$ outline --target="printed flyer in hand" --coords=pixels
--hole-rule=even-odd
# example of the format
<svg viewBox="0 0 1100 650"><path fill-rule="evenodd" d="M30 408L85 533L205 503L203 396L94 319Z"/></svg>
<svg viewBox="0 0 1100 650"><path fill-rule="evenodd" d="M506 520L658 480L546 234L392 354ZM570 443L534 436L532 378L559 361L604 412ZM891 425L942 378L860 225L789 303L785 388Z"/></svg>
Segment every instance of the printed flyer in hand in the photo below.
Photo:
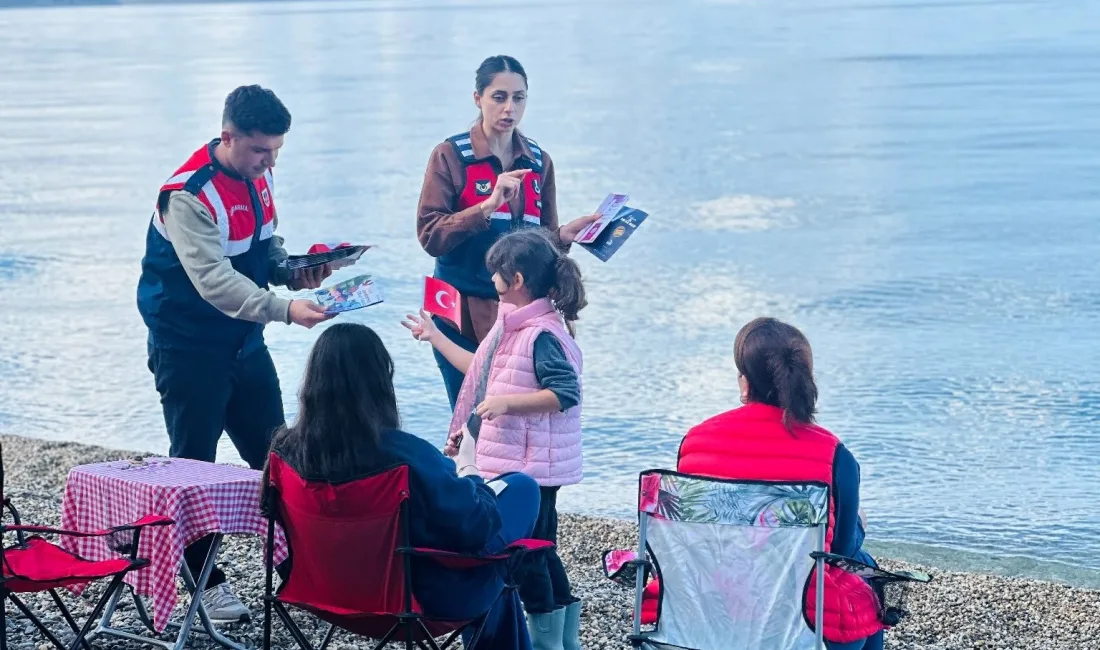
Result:
<svg viewBox="0 0 1100 650"><path fill-rule="evenodd" d="M326 308L326 313L333 314L356 310L384 302L381 291L370 275L362 275L327 288L315 291L315 298L318 303Z"/></svg>

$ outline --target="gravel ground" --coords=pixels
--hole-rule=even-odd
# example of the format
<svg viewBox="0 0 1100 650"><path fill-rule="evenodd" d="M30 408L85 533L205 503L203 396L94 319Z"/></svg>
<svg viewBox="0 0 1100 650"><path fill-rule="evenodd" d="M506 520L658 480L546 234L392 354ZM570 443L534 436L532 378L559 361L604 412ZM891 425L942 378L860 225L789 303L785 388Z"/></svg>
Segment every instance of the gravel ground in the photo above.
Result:
<svg viewBox="0 0 1100 650"><path fill-rule="evenodd" d="M985 649L1100 650L1100 591L1077 589L1060 584L976 574L950 572L883 559L886 568L922 570L934 574L934 582L912 590L907 603L912 615L887 634L886 648L910 650ZM600 553L607 548L631 548L636 542L636 527L630 522L563 514L560 524L560 553L570 573L576 594L585 600L582 622L582 637L584 648L627 648L633 590L605 580L600 569ZM5 495L12 498L27 523L58 524L59 501L67 469L73 465L129 457L129 453L69 443L57 443L0 435L5 461ZM253 623L224 627L225 634L253 648L261 641L263 574L259 538L236 537L227 539L221 563L240 598L253 609ZM13 650L48 650L45 639L9 605L9 648ZM60 633L65 626L47 598L28 597L33 609L48 616L47 624ZM99 589L92 588L78 600L64 594L79 621L89 612ZM115 625L134 632L142 631L131 606L118 612ZM366 646L360 639L339 633L330 647L341 650ZM274 624L276 646L283 648L295 647L279 623ZM104 648L150 647L108 638L95 644ZM321 630L306 617L298 618L319 639ZM219 647L200 636L191 645L196 648Z"/></svg>

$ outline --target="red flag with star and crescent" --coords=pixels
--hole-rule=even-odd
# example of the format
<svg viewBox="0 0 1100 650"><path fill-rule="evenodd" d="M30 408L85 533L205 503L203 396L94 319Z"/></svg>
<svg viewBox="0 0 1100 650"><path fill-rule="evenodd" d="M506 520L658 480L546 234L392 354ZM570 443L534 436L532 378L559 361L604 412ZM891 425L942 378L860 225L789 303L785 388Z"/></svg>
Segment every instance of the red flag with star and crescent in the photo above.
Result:
<svg viewBox="0 0 1100 650"><path fill-rule="evenodd" d="M442 280L432 277L425 277L425 284L423 308L427 312L449 320L456 325L461 326L460 294L458 290Z"/></svg>

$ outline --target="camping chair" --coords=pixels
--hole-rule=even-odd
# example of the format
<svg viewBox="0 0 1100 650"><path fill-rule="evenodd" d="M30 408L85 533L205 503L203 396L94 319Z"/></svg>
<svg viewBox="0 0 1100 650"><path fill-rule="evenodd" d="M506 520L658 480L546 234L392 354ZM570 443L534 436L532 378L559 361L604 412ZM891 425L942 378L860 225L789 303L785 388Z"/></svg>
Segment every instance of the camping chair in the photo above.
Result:
<svg viewBox="0 0 1100 650"><path fill-rule="evenodd" d="M3 506L11 515L14 524L5 525L0 511L0 604L9 601L59 650L92 649L86 638L108 601L123 585L123 578L128 573L146 566L150 560L137 557L141 530L150 526L166 526L175 523L169 518L151 515L131 524L93 532L82 532L22 524L18 512L9 498L3 496L3 471L2 450L0 446L0 496ZM79 627L57 592L58 588L107 578L112 579L83 626ZM48 592L76 637L68 646L52 633L16 594ZM111 548L126 557L100 561L91 561L69 552L40 536L49 535L88 537L106 537ZM0 650L7 650L6 615L0 615ZM9 531L15 533L16 545L4 547L3 535Z"/></svg>
<svg viewBox="0 0 1100 650"><path fill-rule="evenodd" d="M816 589L817 620L821 620L824 558L812 560L809 553L823 550L829 511L827 485L812 483L774 483L720 480L664 470L649 470L641 473L639 496L639 546L634 560L620 561L616 574L629 569L636 585L632 645L646 649L676 647L697 650L723 650L734 647L781 650L824 647L821 630L812 631L803 615L804 588ZM655 630L641 631L645 579L652 570L660 581ZM807 583L815 562L818 569L814 586Z"/></svg>
<svg viewBox="0 0 1100 650"><path fill-rule="evenodd" d="M298 625L290 618L288 606L300 608L331 624L317 650L326 649L337 627L379 641L374 650L380 650L390 641L403 642L406 649L445 650L469 626L473 633L469 648L475 648L482 632L488 611L476 620L451 621L428 618L411 592L412 555L426 557L454 570L503 563L507 574L503 596L516 588L511 577L524 553L552 547L552 543L540 540L519 540L497 556L479 556L412 547L409 541L409 494L408 466L401 465L349 482L338 484L304 480L274 452L269 457L269 479L265 501L269 519L266 563L264 650L271 648L272 610L283 621L293 638L305 650L315 650ZM292 552L290 574L276 593L273 589L273 543L276 518L282 526ZM442 645L436 644L435 637L450 634Z"/></svg>
<svg viewBox="0 0 1100 650"><path fill-rule="evenodd" d="M886 571L823 551L829 514L829 488L823 483L741 481L709 478L664 470L647 470L640 475L639 504L640 536L638 550L614 550L603 553L606 576L619 582L633 581L636 587L632 644L645 649L673 647L697 650L712 650L741 647L763 650L798 650L824 647L822 627L812 623L823 619L825 565L860 576L871 584L879 601L880 619L889 627L906 614L902 604L906 584L931 580L926 574ZM804 614L804 602L813 608L813 619ZM655 630L642 633L642 624L655 624ZM656 573L657 579L647 585L648 572Z"/></svg>

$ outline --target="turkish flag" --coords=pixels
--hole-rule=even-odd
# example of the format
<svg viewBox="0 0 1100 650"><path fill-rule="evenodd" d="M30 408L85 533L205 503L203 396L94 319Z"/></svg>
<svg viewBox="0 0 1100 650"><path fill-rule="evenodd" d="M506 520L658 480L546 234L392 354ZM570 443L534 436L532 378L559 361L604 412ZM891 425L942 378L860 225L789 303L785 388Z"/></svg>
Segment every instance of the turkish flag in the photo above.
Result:
<svg viewBox="0 0 1100 650"><path fill-rule="evenodd" d="M449 320L457 326L461 326L460 295L458 290L442 280L432 277L425 277L425 284L423 308L428 312Z"/></svg>

